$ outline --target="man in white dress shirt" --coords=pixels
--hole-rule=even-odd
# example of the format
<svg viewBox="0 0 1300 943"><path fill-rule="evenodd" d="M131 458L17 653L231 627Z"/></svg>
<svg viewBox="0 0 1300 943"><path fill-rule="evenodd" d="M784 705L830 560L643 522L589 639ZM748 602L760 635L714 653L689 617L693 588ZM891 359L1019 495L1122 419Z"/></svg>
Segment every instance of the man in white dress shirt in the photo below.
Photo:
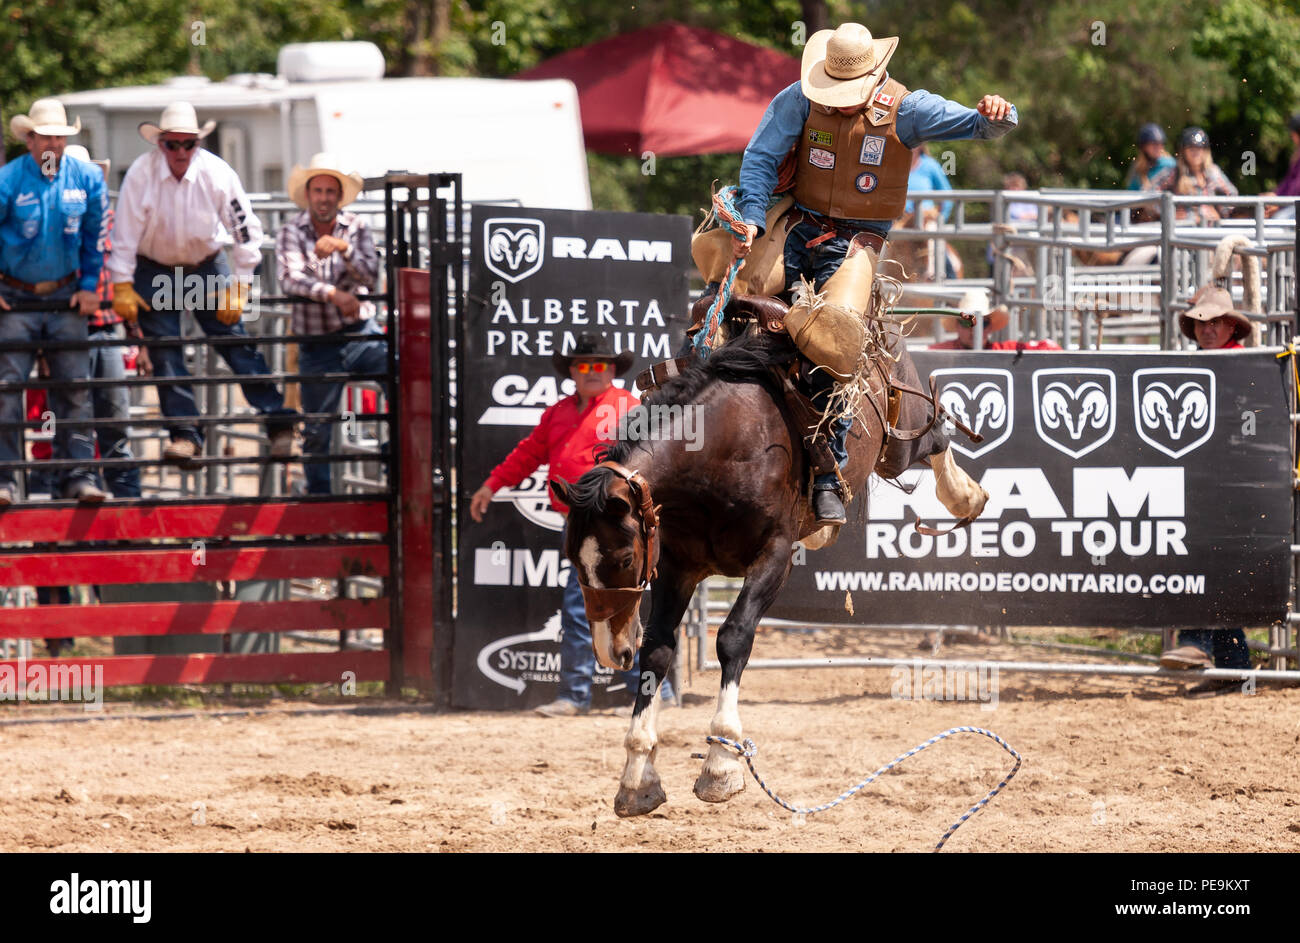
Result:
<svg viewBox="0 0 1300 943"><path fill-rule="evenodd" d="M159 124L141 123L140 134L155 147L131 163L120 190L108 269L114 283L114 310L127 321L138 321L146 338L179 336L181 310L188 308L208 336L247 336L240 322L255 271L261 260L262 229L235 170L199 143L216 127L212 120L199 127L193 105L175 101L164 109ZM191 386L179 383L158 385L162 414L179 421L168 429L171 438L163 459L186 464L200 451L204 439L201 427L184 421L198 415ZM284 407L282 394L271 381L251 381L240 384L246 400L262 414L273 417L266 422L273 457L292 457L296 411ZM264 375L270 372L258 348L251 344L216 347L234 372L240 375ZM188 377L181 347L149 347L156 377Z"/></svg>

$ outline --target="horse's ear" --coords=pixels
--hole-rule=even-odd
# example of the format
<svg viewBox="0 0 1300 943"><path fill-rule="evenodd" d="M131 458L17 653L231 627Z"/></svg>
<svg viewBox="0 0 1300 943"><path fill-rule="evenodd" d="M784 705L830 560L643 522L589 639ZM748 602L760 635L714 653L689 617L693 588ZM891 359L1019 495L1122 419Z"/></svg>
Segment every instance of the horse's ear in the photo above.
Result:
<svg viewBox="0 0 1300 943"><path fill-rule="evenodd" d="M571 505L569 498L569 486L566 482L556 479L552 479L549 483L550 488L554 497L561 503L567 506Z"/></svg>

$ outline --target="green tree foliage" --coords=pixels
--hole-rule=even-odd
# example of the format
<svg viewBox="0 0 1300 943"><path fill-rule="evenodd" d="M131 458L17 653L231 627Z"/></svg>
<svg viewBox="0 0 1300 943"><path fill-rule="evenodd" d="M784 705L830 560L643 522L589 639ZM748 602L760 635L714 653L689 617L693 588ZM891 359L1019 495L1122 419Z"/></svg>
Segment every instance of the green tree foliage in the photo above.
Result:
<svg viewBox="0 0 1300 943"><path fill-rule="evenodd" d="M936 144L935 153L952 150L957 187L995 187L1006 169L1023 171L1032 185L1118 188L1135 151L1135 129L1148 120L1164 126L1172 144L1189 123L1207 127L1220 163L1245 193L1271 188L1285 168L1290 149L1284 120L1300 106L1300 10L1294 0L1145 0L967 0L923 5L911 0L768 0L587 0L579 5L568 0L0 0L0 98L7 118L39 96L74 90L155 82L172 75L198 71L218 80L233 72L274 71L277 51L285 42L364 38L380 45L392 75L412 73L509 77L565 50L668 20L709 28L799 56L800 23L863 21L878 35L901 37L890 71L903 82L970 105L990 91L1011 99L1020 108L1022 128L997 142ZM591 156L589 171L597 207L692 213L707 202L710 182L735 183L739 155L660 160L653 175L643 173L641 159ZM1256 154L1257 175L1243 175L1245 152ZM194 42L201 22L205 43Z"/></svg>

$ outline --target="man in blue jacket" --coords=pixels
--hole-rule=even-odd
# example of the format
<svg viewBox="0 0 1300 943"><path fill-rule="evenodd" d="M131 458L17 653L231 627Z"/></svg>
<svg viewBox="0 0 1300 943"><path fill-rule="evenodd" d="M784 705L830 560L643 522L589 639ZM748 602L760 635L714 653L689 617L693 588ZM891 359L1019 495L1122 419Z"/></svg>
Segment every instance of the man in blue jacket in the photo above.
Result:
<svg viewBox="0 0 1300 943"><path fill-rule="evenodd" d="M839 309L847 322L859 322L868 312L876 262L894 219L903 214L914 147L928 141L998 138L1018 125L1016 108L998 95L984 95L974 110L924 90L911 91L885 70L898 45L897 37L875 39L865 25L849 23L813 34L804 50L800 80L778 93L766 111L745 152L739 176L739 209L748 230L746 239L735 241L734 252L742 258L765 229L767 207L780 177L793 175L794 208L787 217L784 250L786 287L797 287L802 277L824 298L797 291L786 322L791 327L811 322L813 311L830 323ZM840 524L846 520L836 473L819 475L814 485L814 509L820 524ZM814 376L822 386L814 400L825 404L833 379L847 380L857 360L858 350L837 351ZM843 417L830 424L829 445L842 468L847 461L845 438L852 422Z"/></svg>
<svg viewBox="0 0 1300 943"><path fill-rule="evenodd" d="M16 115L10 123L13 135L26 142L29 153L0 169L0 383L21 384L28 380L36 351L11 347L23 343L87 341L87 319L99 306L97 291L103 260L107 190L99 168L63 155L67 137L80 133L80 120L69 126L63 104L53 98L35 101L28 115ZM108 496L95 486L92 467L93 439L88 428L71 430L55 421L54 458L85 461L65 471L60 480L62 496L89 503L100 503ZM85 381L89 374L89 350L46 350L52 380ZM52 388L49 395L54 415L68 421L89 420L92 415L90 390ZM21 461L24 453L20 429L0 429L0 463ZM0 423L23 421L21 391L0 392ZM14 502L15 470L0 468L0 508ZM40 303L41 310L13 310L15 303Z"/></svg>

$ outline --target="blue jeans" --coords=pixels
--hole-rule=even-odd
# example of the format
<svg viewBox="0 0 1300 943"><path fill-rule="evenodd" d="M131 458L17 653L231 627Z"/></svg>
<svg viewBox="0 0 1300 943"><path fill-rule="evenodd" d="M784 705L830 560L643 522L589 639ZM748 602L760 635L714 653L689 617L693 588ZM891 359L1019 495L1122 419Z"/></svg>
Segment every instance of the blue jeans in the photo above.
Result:
<svg viewBox="0 0 1300 943"><path fill-rule="evenodd" d="M797 284L801 277L813 279L815 290L820 291L843 262L851 241L857 230L844 230L834 237L811 248L805 244L823 234L821 228L805 220L790 229L784 247L785 276L787 287ZM848 459L846 443L847 434L852 425L851 419L841 418L830 423L827 432L828 445L840 468L844 469ZM823 411L835 381L825 370L812 373L813 403ZM816 476L813 487L817 490L825 490L838 487L838 477L832 472Z"/></svg>
<svg viewBox="0 0 1300 943"><path fill-rule="evenodd" d="M104 459L132 459L126 423L129 419L130 393L126 386L108 386L91 390L94 418L120 420L124 425L99 427L96 431L100 457ZM97 379L123 379L125 375L125 346L107 346L90 349L90 376ZM105 484L115 497L141 497L140 470L136 468L108 468L103 469ZM121 325L97 329L89 335L91 340L124 339L125 330Z"/></svg>
<svg viewBox="0 0 1300 943"><path fill-rule="evenodd" d="M356 340L345 343L302 344L299 353L299 374L341 373L385 373L388 366L388 347L380 328L371 318L335 333L357 336ZM310 383L304 381L301 385L302 407L306 413L337 413L345 383L341 381ZM304 430L304 456L329 454L333 423L306 423ZM304 463L308 494L331 494L331 465L327 463Z"/></svg>
<svg viewBox="0 0 1300 943"><path fill-rule="evenodd" d="M560 641L561 660L559 697L586 709L591 703L592 679L596 664L589 624L587 620L576 567L570 564L568 579L565 586L561 611L562 634ZM619 674L634 697L641 684L638 652L632 670ZM673 698L671 683L665 677L660 688L662 698L666 700Z"/></svg>
<svg viewBox="0 0 1300 943"><path fill-rule="evenodd" d="M1252 666L1245 634L1242 629L1211 630L1207 629L1188 629L1179 631L1178 640L1179 645L1192 645L1204 652L1213 659L1216 668L1237 669L1249 670Z"/></svg>
<svg viewBox="0 0 1300 943"><path fill-rule="evenodd" d="M8 344L44 341L86 341L88 336L86 318L68 305L77 285L71 284L44 296L0 285L0 294L8 303L38 301L50 304L48 311L0 311L0 382L19 384L27 382L35 359L35 350L8 350ZM92 461L94 450L88 429L69 429L56 421L53 454L54 459L81 460L85 463L63 472L55 482L55 496L67 490L81 480L93 481ZM91 396L88 388L66 389L49 388L49 408L55 417L70 420L87 420L91 418ZM48 350L45 355L52 380L86 380L89 376L89 354L84 350ZM0 430L0 462L21 461L25 456L22 431L18 429ZM24 420L21 390L0 394L0 422L20 422ZM0 469L0 486L16 486L16 472L12 469Z"/></svg>
<svg viewBox="0 0 1300 943"><path fill-rule="evenodd" d="M228 279L230 271L224 255L218 255L215 260L196 267L180 269L181 285L175 285L177 268L162 266L138 256L134 282L135 290L151 309L139 311L139 325L146 338L179 336L181 308L173 307L177 298L184 302L188 288L196 284L211 285L214 279ZM283 420L267 422L268 436L293 427L296 411L284 408L282 395L272 382L242 382L241 388L248 403L264 415L285 416ZM159 384L158 391L161 410L166 417L180 419L199 416L192 387L184 384ZM257 347L250 345L216 347L228 365L237 375L266 374L270 372L265 359ZM228 326L218 320L213 309L214 297L204 289L204 307L190 309L199 325L207 335L215 337L248 336L240 322ZM155 377L189 377L184 364L183 350L180 346L149 347ZM199 426L179 422L167 428L172 439L188 438L201 447L204 438Z"/></svg>

